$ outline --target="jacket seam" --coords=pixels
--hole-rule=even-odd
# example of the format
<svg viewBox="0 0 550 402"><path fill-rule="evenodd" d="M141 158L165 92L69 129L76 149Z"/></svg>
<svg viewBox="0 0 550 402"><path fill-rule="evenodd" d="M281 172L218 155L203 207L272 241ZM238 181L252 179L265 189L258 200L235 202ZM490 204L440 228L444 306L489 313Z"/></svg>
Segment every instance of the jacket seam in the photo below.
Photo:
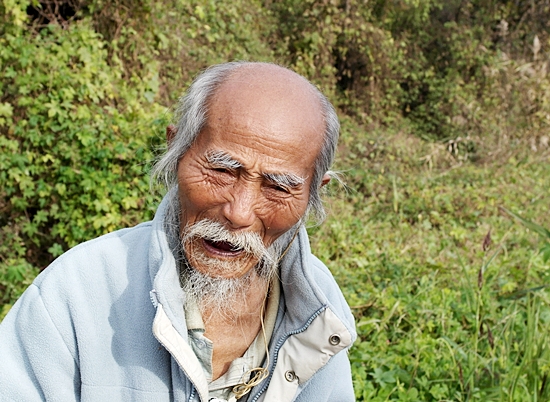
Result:
<svg viewBox="0 0 550 402"><path fill-rule="evenodd" d="M155 338L164 349L170 354L172 359L174 359L180 370L184 373L192 388L192 391L188 401L191 401L194 396L196 390L197 392L197 386L195 382L191 378L186 369L172 353L168 347L167 349L166 343L161 340L157 335L153 329L153 334ZM157 312L159 307L163 308L161 303L157 303ZM199 400L202 401L201 395L199 392Z"/></svg>
<svg viewBox="0 0 550 402"><path fill-rule="evenodd" d="M278 354L280 349L284 343L290 336L298 334L305 331L310 325L322 312L326 310L327 306L323 305L322 307L315 312L301 328L291 331L287 333L282 337L281 337L276 346L273 353L274 356L272 365L273 369L270 373L263 388L255 395L251 402L256 402L261 395L266 391L272 378L274 369L278 361Z"/></svg>
<svg viewBox="0 0 550 402"><path fill-rule="evenodd" d="M176 363L177 363L179 367L184 373L192 387L192 391L188 401L189 401L193 400L190 398L194 397L194 393L196 389L196 384L192 381L187 372L179 363L176 358ZM159 339L155 336L155 337L159 343L166 350L171 354L170 352L164 343ZM199 400L201 400L200 396L199 395Z"/></svg>
<svg viewBox="0 0 550 402"><path fill-rule="evenodd" d="M67 351L71 356L77 367L80 368L78 362L75 355L73 354L68 346L66 341L64 337L55 322L52 318L44 301L41 295L41 288L33 283L31 286L35 286L38 290L38 297L46 313L49 320L59 335Z"/></svg>
<svg viewBox="0 0 550 402"><path fill-rule="evenodd" d="M128 386L122 385L110 385L90 384L83 381L81 382L85 387L96 388L109 388L126 389L143 393L150 394L158 394L163 395L167 394L172 395L173 391L170 390L166 391L150 391Z"/></svg>

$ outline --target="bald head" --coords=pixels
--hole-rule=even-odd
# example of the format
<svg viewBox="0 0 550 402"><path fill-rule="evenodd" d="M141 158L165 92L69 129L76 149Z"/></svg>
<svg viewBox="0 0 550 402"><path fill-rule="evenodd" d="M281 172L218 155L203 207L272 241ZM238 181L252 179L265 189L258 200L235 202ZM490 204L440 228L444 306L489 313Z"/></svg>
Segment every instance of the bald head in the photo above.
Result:
<svg viewBox="0 0 550 402"><path fill-rule="evenodd" d="M270 145L285 139L304 156L309 155L316 159L322 147L325 134L325 120L319 98L308 81L291 71L275 65L265 64L252 64L241 67L230 74L214 93L208 103L208 113L205 125L220 124L227 127L237 125L244 131L262 129L257 134L258 142L264 141L266 146L265 153L274 152L269 149Z"/></svg>
<svg viewBox="0 0 550 402"><path fill-rule="evenodd" d="M195 79L185 96L181 98L175 117L175 125L167 152L158 162L153 171L153 177L167 184L169 188L177 185L176 174L178 161L188 149L211 119L231 119L238 115L241 119L239 124L264 124L271 132L282 134L290 128L307 128L307 130L294 130L296 146L309 153L315 153L315 170L311 184L310 199L310 209L320 221L325 217L319 192L324 175L328 172L333 161L339 132L339 123L333 107L323 94L306 79L290 70L273 64L263 63L233 62L210 67Z"/></svg>
<svg viewBox="0 0 550 402"><path fill-rule="evenodd" d="M276 65L264 63L250 63L232 71L211 97L217 99L223 98L231 103L236 99L249 99L251 103L239 105L242 107L254 109L262 107L267 108L281 118L285 118L299 111L304 118L311 122L318 120L324 125L324 118L320 98L315 87L304 78L292 71Z"/></svg>

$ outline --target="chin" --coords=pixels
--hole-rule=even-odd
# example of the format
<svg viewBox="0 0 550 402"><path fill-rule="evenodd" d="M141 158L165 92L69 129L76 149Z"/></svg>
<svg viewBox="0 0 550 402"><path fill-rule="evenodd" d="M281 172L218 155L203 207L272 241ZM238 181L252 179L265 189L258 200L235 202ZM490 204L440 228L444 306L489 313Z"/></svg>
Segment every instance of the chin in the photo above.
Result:
<svg viewBox="0 0 550 402"><path fill-rule="evenodd" d="M242 256L237 258L217 257L208 256L207 254L190 246L191 250L185 252L187 259L191 268L203 274L213 278L226 279L236 279L244 277L255 271L254 267L258 264L258 260L250 256Z"/></svg>

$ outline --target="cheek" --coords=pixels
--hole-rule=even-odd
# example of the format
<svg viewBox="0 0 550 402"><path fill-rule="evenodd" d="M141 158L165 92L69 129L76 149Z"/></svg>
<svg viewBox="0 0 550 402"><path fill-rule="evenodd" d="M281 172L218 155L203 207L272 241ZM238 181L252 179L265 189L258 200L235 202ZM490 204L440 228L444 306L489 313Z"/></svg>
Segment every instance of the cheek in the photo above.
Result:
<svg viewBox="0 0 550 402"><path fill-rule="evenodd" d="M217 204L219 196L207 183L204 174L200 168L187 165L180 165L178 172L179 198L181 206L187 216L191 216L195 215L203 210L207 210Z"/></svg>
<svg viewBox="0 0 550 402"><path fill-rule="evenodd" d="M180 190L179 194L181 206L187 215L197 214L211 209L223 204L223 198L220 193L221 192L213 190L210 185L205 185L204 180L193 183L186 182L184 183L180 183Z"/></svg>
<svg viewBox="0 0 550 402"><path fill-rule="evenodd" d="M266 241L270 244L283 234L289 230L302 218L306 211L307 207L307 200L300 200L300 202L294 202L287 206L283 207L275 207L271 206L267 213L262 220L264 224L266 232Z"/></svg>

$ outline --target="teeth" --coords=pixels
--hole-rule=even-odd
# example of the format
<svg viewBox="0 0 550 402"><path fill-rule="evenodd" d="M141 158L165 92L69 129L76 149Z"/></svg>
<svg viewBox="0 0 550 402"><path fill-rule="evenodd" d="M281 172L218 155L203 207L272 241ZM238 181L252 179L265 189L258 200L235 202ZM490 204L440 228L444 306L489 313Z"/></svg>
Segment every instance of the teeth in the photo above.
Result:
<svg viewBox="0 0 550 402"><path fill-rule="evenodd" d="M207 240L210 245L218 249L222 250L226 252L238 252L242 250L243 249L229 242L225 241L219 241Z"/></svg>
<svg viewBox="0 0 550 402"><path fill-rule="evenodd" d="M230 250L234 252L240 251L243 249L241 248L240 248L237 246L230 244Z"/></svg>

